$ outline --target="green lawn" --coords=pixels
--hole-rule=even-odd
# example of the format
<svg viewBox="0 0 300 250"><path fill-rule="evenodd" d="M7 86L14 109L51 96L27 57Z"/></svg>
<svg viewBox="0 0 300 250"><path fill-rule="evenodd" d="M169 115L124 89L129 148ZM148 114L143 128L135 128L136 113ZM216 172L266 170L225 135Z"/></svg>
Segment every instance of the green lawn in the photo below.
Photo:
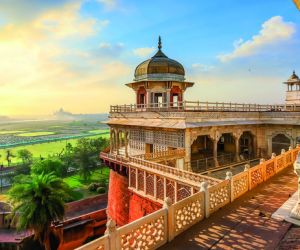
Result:
<svg viewBox="0 0 300 250"><path fill-rule="evenodd" d="M25 132L26 131L17 130L14 130L10 131L0 131L0 135L10 134L21 133Z"/></svg>
<svg viewBox="0 0 300 250"><path fill-rule="evenodd" d="M109 130L107 129L98 129L96 130L91 130L87 132L92 133L99 134L102 133L109 133Z"/></svg>
<svg viewBox="0 0 300 250"><path fill-rule="evenodd" d="M42 131L44 132L31 132L18 134L17 136L25 137L29 137L30 135L30 137L39 136L52 135L56 133L52 132Z"/></svg>
<svg viewBox="0 0 300 250"><path fill-rule="evenodd" d="M61 152L61 150L65 147L66 143L70 143L75 146L78 140L78 138L74 139L62 140L59 141L42 143L15 147L10 149L15 156L16 152L21 149L27 149L32 153L34 158L37 158L41 156L43 157L47 157L48 155L52 155ZM0 155L2 156L0 159L0 165L2 162L6 166L7 163L5 159L6 151L8 149L0 149ZM100 137L109 138L109 134L105 134L101 135L95 135L87 137L85 138L98 138ZM15 157L16 158L12 158L12 164L18 163L22 161L21 160Z"/></svg>
<svg viewBox="0 0 300 250"><path fill-rule="evenodd" d="M64 178L64 180L74 191L73 195L76 197L76 200L89 197L98 194L95 192L90 192L88 189L89 184L94 182L97 183L108 183L109 177L109 168L107 167L102 167L101 169L97 169L93 171L90 179L86 182L81 178L79 174L76 174L66 178Z"/></svg>

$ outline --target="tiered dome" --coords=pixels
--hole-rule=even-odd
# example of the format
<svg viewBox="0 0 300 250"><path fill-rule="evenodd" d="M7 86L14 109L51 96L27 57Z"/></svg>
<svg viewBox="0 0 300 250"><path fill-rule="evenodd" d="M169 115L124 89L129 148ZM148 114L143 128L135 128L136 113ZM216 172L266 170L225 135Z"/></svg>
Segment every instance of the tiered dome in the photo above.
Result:
<svg viewBox="0 0 300 250"><path fill-rule="evenodd" d="M300 79L299 78L296 74L294 70L293 73L290 77L286 82L287 83L300 83Z"/></svg>
<svg viewBox="0 0 300 250"><path fill-rule="evenodd" d="M178 62L174 60L167 57L161 50L162 46L161 42L161 38L159 36L158 46L158 50L156 54L151 58L143 62L136 67L135 72L135 81L146 80L155 80L168 81L172 80L179 81L184 81L184 77L185 73L183 66Z"/></svg>

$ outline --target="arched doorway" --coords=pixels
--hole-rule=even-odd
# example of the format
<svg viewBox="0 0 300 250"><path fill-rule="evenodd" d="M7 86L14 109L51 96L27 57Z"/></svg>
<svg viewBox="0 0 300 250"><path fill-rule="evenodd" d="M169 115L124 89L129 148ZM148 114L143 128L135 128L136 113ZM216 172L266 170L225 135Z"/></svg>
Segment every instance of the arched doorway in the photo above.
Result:
<svg viewBox="0 0 300 250"><path fill-rule="evenodd" d="M234 161L235 157L236 148L235 147L235 140L232 134L230 133L223 133L218 142L217 151L217 158L219 165L223 165L228 164Z"/></svg>
<svg viewBox="0 0 300 250"><path fill-rule="evenodd" d="M278 134L273 137L272 138L272 152L273 152L277 155L281 153L281 149L283 149L288 150L289 146L293 145L292 144L291 139L286 135L282 133L281 133L279 134Z"/></svg>
<svg viewBox="0 0 300 250"><path fill-rule="evenodd" d="M252 133L248 131L244 131L240 138L239 145L240 145L239 154L245 159L253 158L255 156L255 152L254 147L255 147L254 143L254 139Z"/></svg>
<svg viewBox="0 0 300 250"><path fill-rule="evenodd" d="M202 136L198 136L196 140L192 143L191 148L191 166L193 171L196 172L202 172L210 168L214 167L213 154L213 143L209 136L207 135L200 135Z"/></svg>

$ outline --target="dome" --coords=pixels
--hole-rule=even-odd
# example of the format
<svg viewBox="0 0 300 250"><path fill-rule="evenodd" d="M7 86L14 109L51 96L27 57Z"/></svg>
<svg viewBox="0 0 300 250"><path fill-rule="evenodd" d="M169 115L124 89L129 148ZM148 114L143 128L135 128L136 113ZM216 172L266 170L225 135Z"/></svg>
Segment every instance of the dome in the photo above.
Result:
<svg viewBox="0 0 300 250"><path fill-rule="evenodd" d="M299 77L295 74L295 71L293 71L293 73L287 81L287 83L295 83L298 82L296 83L300 82L300 81Z"/></svg>
<svg viewBox="0 0 300 250"><path fill-rule="evenodd" d="M167 57L162 51L161 40L159 36L158 49L156 54L151 58L143 62L136 67L135 72L135 81L146 80L155 80L168 81L172 80L179 81L184 81L184 77L185 73L183 66L178 62L174 60Z"/></svg>

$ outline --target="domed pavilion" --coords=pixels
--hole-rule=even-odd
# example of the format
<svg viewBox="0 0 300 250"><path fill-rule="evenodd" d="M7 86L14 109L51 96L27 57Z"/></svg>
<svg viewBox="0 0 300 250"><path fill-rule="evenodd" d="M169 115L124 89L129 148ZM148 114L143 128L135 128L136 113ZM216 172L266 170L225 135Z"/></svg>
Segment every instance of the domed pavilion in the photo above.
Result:
<svg viewBox="0 0 300 250"><path fill-rule="evenodd" d="M183 66L175 60L168 58L163 52L161 39L159 36L158 45L158 50L154 56L138 65L135 70L134 78L134 82L126 84L129 87L133 89L136 93L136 105L141 108L145 107L176 107L181 105L185 91L188 87L192 87L194 83L185 81L185 71Z"/></svg>

